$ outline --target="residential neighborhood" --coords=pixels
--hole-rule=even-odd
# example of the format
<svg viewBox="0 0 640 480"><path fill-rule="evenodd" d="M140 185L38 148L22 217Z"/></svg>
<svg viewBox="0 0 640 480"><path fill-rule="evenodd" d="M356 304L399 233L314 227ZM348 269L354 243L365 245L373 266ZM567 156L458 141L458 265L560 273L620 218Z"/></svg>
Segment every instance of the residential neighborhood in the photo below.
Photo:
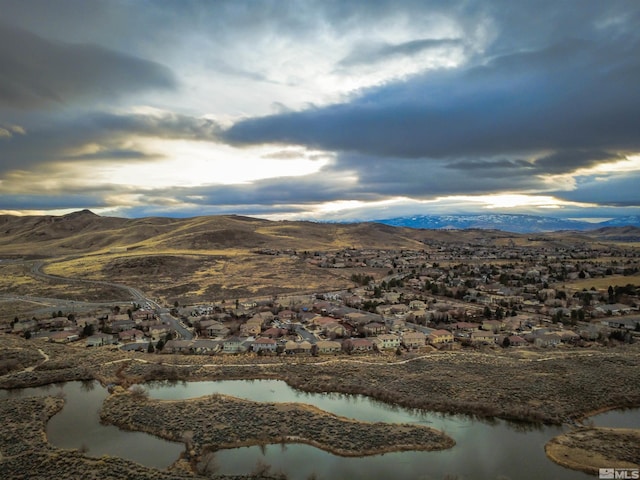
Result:
<svg viewBox="0 0 640 480"><path fill-rule="evenodd" d="M457 350L471 348L576 348L589 345L610 345L616 342L633 342L640 334L639 289L630 283L620 287L620 279L639 273L637 252L614 247L594 251L587 245L576 248L549 248L542 243L539 247L508 245L502 249L446 244L430 245L422 251L357 249L351 248L335 252L257 252L270 255L296 254L317 268L353 268L352 287L341 291L260 298L222 299L209 303L182 305L176 299L169 316L148 304L135 304L96 311L91 315L78 315L53 312L50 318L15 319L6 330L30 338L90 347L120 348L151 353L208 355L221 354L245 354L294 356L307 355L401 354L413 351ZM578 286L593 279L600 285L606 285L608 277L615 286L583 288Z"/></svg>

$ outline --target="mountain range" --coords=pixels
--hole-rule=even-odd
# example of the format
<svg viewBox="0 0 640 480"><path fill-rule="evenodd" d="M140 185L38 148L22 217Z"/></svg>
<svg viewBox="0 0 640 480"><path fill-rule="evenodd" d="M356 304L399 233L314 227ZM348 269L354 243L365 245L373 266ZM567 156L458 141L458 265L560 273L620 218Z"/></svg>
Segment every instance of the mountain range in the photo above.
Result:
<svg viewBox="0 0 640 480"><path fill-rule="evenodd" d="M463 229L491 229L517 233L535 233L567 230L574 231L586 231L609 227L620 227L629 226L640 227L640 215L620 217L598 223L551 217L518 214L514 215L506 214L479 214L477 215L416 215L377 220L377 222L392 226L422 229L454 230Z"/></svg>

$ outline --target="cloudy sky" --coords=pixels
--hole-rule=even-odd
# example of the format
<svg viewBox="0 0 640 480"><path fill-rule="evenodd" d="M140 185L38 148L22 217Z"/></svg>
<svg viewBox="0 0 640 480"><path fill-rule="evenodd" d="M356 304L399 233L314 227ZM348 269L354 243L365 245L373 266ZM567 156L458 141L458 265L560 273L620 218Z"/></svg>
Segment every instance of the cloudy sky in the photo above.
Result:
<svg viewBox="0 0 640 480"><path fill-rule="evenodd" d="M378 219L409 214L476 213L529 213L576 218L605 218L640 213L640 4L637 0L435 1L308 1L0 0L0 213L57 214L87 208L99 214L132 217L152 215L184 216L235 213L278 219Z"/></svg>

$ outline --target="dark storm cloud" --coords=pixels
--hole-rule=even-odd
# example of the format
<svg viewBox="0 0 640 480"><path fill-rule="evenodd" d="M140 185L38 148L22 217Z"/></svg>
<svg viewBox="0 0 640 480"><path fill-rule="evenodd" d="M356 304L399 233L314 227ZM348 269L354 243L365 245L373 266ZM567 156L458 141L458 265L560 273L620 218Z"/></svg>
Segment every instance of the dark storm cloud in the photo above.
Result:
<svg viewBox="0 0 640 480"><path fill-rule="evenodd" d="M417 77L407 81L373 89L348 103L248 120L237 123L225 133L229 141L239 143L290 143L331 150L359 152L371 155L416 158L451 158L474 155L496 155L513 152L566 149L632 149L640 147L636 129L640 122L640 50L637 38L625 39L602 45L594 41L568 41L533 52L516 53L496 58L486 64L461 71L450 71Z"/></svg>
<svg viewBox="0 0 640 480"><path fill-rule="evenodd" d="M530 160L498 158L492 159L469 159L457 160L446 164L446 168L460 171L473 172L473 176L492 176L498 174L503 178L508 178L512 176L565 174L572 173L581 168L590 168L604 162L613 162L625 159L623 154L597 150L562 150Z"/></svg>
<svg viewBox="0 0 640 480"><path fill-rule="evenodd" d="M125 93L130 93L151 88L175 88L176 80L169 69L159 64L91 44L71 44L48 40L22 29L10 26L0 22L0 64L3 68L0 72L0 106L7 106L15 108L32 108L68 104L78 100L118 97Z"/></svg>
<svg viewBox="0 0 640 480"><path fill-rule="evenodd" d="M386 197L378 193L363 191L355 184L353 192L348 190L353 186L350 182L343 179L340 174L328 173L291 177L265 179L245 184L223 185L213 185L197 187L155 190L147 195L176 198L181 202L204 205L227 204L245 205L258 204L270 205L287 204L314 204L332 201L339 199L348 200L376 200Z"/></svg>
<svg viewBox="0 0 640 480"><path fill-rule="evenodd" d="M580 178L577 181L578 184L576 189L568 192L556 192L555 195L559 198L570 201L599 204L603 206L640 207L640 172L626 172L603 178L604 176Z"/></svg>
<svg viewBox="0 0 640 480"><path fill-rule="evenodd" d="M54 194L3 195L0 201L0 210L49 210L54 209L85 208L96 208L106 206L106 203L98 195L84 194L71 194L67 193L66 195Z"/></svg>
<svg viewBox="0 0 640 480"><path fill-rule="evenodd" d="M143 160L163 157L163 152L146 152L130 147L124 147L123 144L138 137L216 141L220 127L213 121L208 119L168 113L153 115L136 114L124 115L105 113L91 113L77 116L69 119L41 122L42 125L29 130L26 135L15 135L7 140L0 139L0 152L3 161L0 165L0 172L18 168L22 169L55 161L72 160L111 159L117 161L126 160ZM93 146L90 153L76 153L88 145Z"/></svg>
<svg viewBox="0 0 640 480"><path fill-rule="evenodd" d="M549 155L536 159L534 163L537 173L560 174L570 173L580 168L586 168L593 167L601 163L618 161L625 159L623 154L598 150L571 150L567 151L559 151Z"/></svg>

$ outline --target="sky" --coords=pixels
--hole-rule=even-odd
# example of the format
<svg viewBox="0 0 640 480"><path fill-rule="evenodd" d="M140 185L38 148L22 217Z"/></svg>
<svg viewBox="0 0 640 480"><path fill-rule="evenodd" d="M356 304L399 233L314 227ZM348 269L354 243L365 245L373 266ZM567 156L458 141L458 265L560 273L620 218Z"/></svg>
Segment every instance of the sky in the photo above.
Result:
<svg viewBox="0 0 640 480"><path fill-rule="evenodd" d="M636 0L437 1L137 0L0 0L0 214L62 214L86 208L102 215L127 217L238 214L274 219L367 220L419 214L520 213L572 218L608 218L640 214L640 3Z"/></svg>

